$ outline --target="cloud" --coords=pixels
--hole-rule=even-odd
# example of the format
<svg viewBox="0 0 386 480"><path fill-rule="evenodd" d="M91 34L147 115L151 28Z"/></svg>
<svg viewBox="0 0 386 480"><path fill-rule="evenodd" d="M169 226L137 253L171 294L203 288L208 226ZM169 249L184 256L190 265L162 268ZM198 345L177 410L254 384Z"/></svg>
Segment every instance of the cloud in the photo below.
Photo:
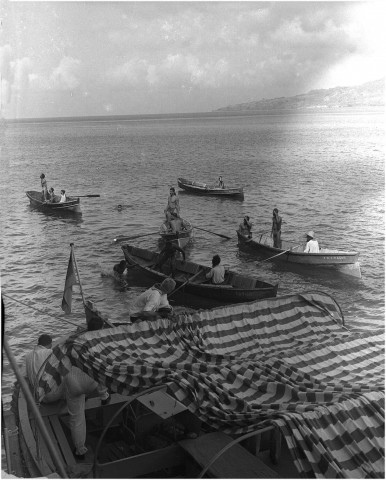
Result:
<svg viewBox="0 0 386 480"><path fill-rule="evenodd" d="M81 64L80 60L70 57L63 57L58 66L54 69L49 78L50 87L53 89L62 90L72 90L76 88L80 85L80 81L78 77L80 64Z"/></svg>

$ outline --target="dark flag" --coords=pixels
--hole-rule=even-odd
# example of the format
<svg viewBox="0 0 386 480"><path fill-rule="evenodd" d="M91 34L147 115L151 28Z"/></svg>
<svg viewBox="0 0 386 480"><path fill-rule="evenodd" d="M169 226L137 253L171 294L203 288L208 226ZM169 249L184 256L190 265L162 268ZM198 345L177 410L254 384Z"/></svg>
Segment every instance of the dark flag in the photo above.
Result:
<svg viewBox="0 0 386 480"><path fill-rule="evenodd" d="M71 252L69 261L64 290L62 302L62 310L67 314L71 313L72 295L72 287L78 283L74 268L72 252Z"/></svg>

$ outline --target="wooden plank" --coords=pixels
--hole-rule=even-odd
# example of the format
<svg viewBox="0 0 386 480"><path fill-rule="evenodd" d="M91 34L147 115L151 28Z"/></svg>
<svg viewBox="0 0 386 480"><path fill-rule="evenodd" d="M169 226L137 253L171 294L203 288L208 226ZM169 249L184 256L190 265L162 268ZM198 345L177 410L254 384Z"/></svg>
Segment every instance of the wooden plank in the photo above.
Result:
<svg viewBox="0 0 386 480"><path fill-rule="evenodd" d="M76 461L61 424L59 419L56 415L51 417L50 415L49 420L56 437L60 450L64 458L67 465L72 465L76 464Z"/></svg>
<svg viewBox="0 0 386 480"><path fill-rule="evenodd" d="M23 477L25 472L23 471L21 457L21 453L19 443L18 426L17 428L15 416L12 411L8 411L3 413L3 428L4 442L7 454L7 458L9 458L10 465L7 465L7 472L12 475L19 477Z"/></svg>
<svg viewBox="0 0 386 480"><path fill-rule="evenodd" d="M20 431L23 437L26 446L29 451L34 462L37 468L39 469L41 476L47 476L52 473L52 470L44 459L38 459L36 441L31 426L29 419L27 403L23 393L20 391L18 402L19 425Z"/></svg>
<svg viewBox="0 0 386 480"><path fill-rule="evenodd" d="M278 478L277 473L255 456L238 444L228 448L225 453L218 458L209 469L210 473L217 478ZM233 441L231 437L220 432L215 432L200 436L196 439L182 440L179 443L196 461L200 466L204 468L210 463L214 456Z"/></svg>
<svg viewBox="0 0 386 480"><path fill-rule="evenodd" d="M184 464L186 457L186 453L177 443L164 448L126 458L121 460L111 462L102 464L97 464L97 478L135 478L156 472L163 469L173 467Z"/></svg>

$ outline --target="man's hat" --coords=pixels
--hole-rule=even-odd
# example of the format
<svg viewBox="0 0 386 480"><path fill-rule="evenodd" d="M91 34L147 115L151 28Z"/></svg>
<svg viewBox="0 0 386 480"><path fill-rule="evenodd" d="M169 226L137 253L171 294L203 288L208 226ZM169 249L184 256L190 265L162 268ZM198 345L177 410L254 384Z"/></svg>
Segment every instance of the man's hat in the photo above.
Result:
<svg viewBox="0 0 386 480"><path fill-rule="evenodd" d="M173 279L168 277L161 283L159 287L161 291L165 294L167 294L171 293L174 289L176 285L176 283Z"/></svg>
<svg viewBox="0 0 386 480"><path fill-rule="evenodd" d="M314 237L314 232L313 231L309 231L306 236L307 236L313 239Z"/></svg>

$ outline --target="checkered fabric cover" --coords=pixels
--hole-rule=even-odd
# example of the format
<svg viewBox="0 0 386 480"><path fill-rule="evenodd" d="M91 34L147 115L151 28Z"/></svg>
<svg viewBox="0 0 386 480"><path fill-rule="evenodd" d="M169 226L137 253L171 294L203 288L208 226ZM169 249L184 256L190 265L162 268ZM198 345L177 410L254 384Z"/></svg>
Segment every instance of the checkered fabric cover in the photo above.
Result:
<svg viewBox="0 0 386 480"><path fill-rule="evenodd" d="M319 291L212 309L171 319L142 322L74 336L56 347L39 384L40 397L53 390L72 363L115 392L127 395L139 392L153 386L170 383L169 392L209 426L229 434L242 434L273 423L282 431L299 473L304 477L331 478L384 478L384 331L351 332L344 324L340 308L332 297Z"/></svg>

